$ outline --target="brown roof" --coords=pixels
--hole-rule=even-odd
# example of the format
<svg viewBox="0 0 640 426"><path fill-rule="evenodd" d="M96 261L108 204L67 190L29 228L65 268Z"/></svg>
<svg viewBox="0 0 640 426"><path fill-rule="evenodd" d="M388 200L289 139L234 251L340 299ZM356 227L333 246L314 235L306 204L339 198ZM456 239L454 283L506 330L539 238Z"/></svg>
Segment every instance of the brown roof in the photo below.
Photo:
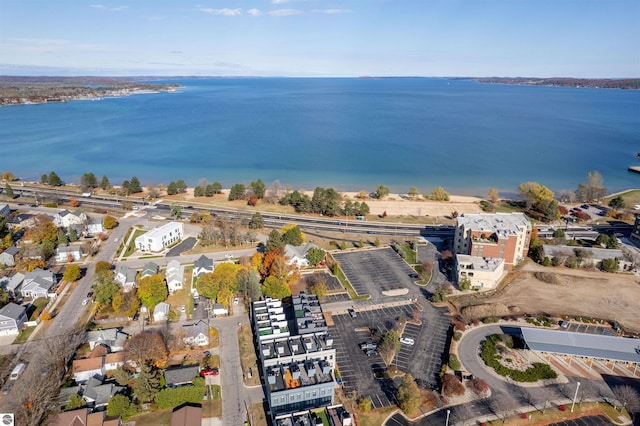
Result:
<svg viewBox="0 0 640 426"><path fill-rule="evenodd" d="M83 408L79 409L61 413L51 417L48 420L48 424L51 426L87 426L87 418L88 408Z"/></svg>
<svg viewBox="0 0 640 426"><path fill-rule="evenodd" d="M116 353L112 353L106 354L105 359L105 364L109 363L124 362L124 352L114 352Z"/></svg>
<svg viewBox="0 0 640 426"><path fill-rule="evenodd" d="M201 426L202 420L202 410L201 406L189 406L187 405L177 410L172 413L171 422L171 426Z"/></svg>
<svg viewBox="0 0 640 426"><path fill-rule="evenodd" d="M87 417L87 426L103 426L103 421L105 416L105 412L98 412L90 414Z"/></svg>
<svg viewBox="0 0 640 426"><path fill-rule="evenodd" d="M103 357L98 357L96 358L92 358L78 359L73 361L72 371L74 373L101 369L103 365Z"/></svg>
<svg viewBox="0 0 640 426"><path fill-rule="evenodd" d="M88 358L102 357L108 353L108 349L105 346L101 345L96 345L93 350L89 353Z"/></svg>

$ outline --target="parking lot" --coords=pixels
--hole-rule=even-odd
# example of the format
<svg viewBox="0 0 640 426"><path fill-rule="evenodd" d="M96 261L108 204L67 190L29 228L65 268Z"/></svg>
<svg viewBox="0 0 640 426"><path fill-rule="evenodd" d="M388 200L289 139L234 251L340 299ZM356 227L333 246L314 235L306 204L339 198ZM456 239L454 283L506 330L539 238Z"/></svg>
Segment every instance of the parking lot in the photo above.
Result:
<svg viewBox="0 0 640 426"><path fill-rule="evenodd" d="M341 374L345 391L348 395L355 389L360 396L370 396L374 409L395 404L395 392L399 383L381 378L387 367L379 354L373 354L368 357L358 344L370 340L377 341L380 336L397 325L400 317L411 319L418 306L413 303L408 303L404 305L381 307L376 309L358 310L356 317L345 314L333 316L334 326L330 327L336 349L336 361ZM450 320L439 311L425 312L429 320L423 319L421 324L406 323L403 336L414 340L414 345L402 344L393 362L400 370L409 372L413 375L420 387L427 389L436 387L442 362L442 355L446 346Z"/></svg>
<svg viewBox="0 0 640 426"><path fill-rule="evenodd" d="M410 276L416 272L392 249L388 248L359 251L333 253L334 258L338 261L345 275L359 295L369 294L374 302L384 298L383 292L397 291L411 288L414 284L415 279Z"/></svg>
<svg viewBox="0 0 640 426"><path fill-rule="evenodd" d="M565 331L592 334L598 334L612 336L617 336L611 330L605 327L600 326L591 324L577 323L569 323Z"/></svg>
<svg viewBox="0 0 640 426"><path fill-rule="evenodd" d="M565 420L560 422L549 424L549 426L597 426L610 425L614 424L606 416L600 415L598 416L588 416L575 419Z"/></svg>

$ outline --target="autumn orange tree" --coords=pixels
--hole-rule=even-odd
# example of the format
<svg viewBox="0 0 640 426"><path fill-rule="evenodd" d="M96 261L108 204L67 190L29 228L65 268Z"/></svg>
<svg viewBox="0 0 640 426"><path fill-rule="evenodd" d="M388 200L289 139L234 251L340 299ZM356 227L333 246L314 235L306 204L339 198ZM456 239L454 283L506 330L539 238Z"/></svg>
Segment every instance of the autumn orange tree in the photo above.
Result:
<svg viewBox="0 0 640 426"><path fill-rule="evenodd" d="M125 359L130 359L135 361L140 365L151 365L157 367L162 367L166 364L168 352L163 339L161 335L154 331L146 331L136 335L126 341L124 349L125 353Z"/></svg>
<svg viewBox="0 0 640 426"><path fill-rule="evenodd" d="M117 220L113 216L107 215L103 220L103 225L105 229L113 229L118 224Z"/></svg>
<svg viewBox="0 0 640 426"><path fill-rule="evenodd" d="M148 276L141 279L139 283L137 295L143 305L144 304L151 312L157 304L165 300L168 296L168 290L163 275L157 274L156 275Z"/></svg>
<svg viewBox="0 0 640 426"><path fill-rule="evenodd" d="M204 274L198 278L196 285L198 292L205 297L212 299L228 307L230 299L237 290L237 276L241 266L231 263L223 263L215 268L214 272Z"/></svg>
<svg viewBox="0 0 640 426"><path fill-rule="evenodd" d="M67 267L64 273L63 278L65 281L70 282L74 282L81 278L81 272L79 266L75 264L72 264Z"/></svg>

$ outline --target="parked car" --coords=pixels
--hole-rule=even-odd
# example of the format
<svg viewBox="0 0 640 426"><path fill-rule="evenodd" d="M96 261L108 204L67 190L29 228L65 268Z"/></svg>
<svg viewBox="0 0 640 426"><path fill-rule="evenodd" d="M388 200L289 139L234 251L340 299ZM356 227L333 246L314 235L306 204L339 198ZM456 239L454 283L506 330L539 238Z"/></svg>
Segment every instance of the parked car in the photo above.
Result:
<svg viewBox="0 0 640 426"><path fill-rule="evenodd" d="M357 317L357 314L355 310L350 308L349 310L348 308L348 311L349 315L353 318Z"/></svg>
<svg viewBox="0 0 640 426"><path fill-rule="evenodd" d="M415 343L414 339L405 337L402 337L399 339L400 343L408 345L414 345Z"/></svg>
<svg viewBox="0 0 640 426"><path fill-rule="evenodd" d="M88 304L89 300L90 299L85 299L82 301L82 305L84 306Z"/></svg>
<svg viewBox="0 0 640 426"><path fill-rule="evenodd" d="M367 341L360 344L360 348L363 350L377 349L377 345L376 343L371 341Z"/></svg>
<svg viewBox="0 0 640 426"><path fill-rule="evenodd" d="M87 294L87 298L91 298L93 296L93 292L91 291L90 290Z"/></svg>
<svg viewBox="0 0 640 426"><path fill-rule="evenodd" d="M217 376L219 375L219 371L218 368L207 368L205 369L200 371L200 376L203 377L213 376Z"/></svg>
<svg viewBox="0 0 640 426"><path fill-rule="evenodd" d="M377 355L378 353L376 349L369 349L365 352L367 356Z"/></svg>
<svg viewBox="0 0 640 426"><path fill-rule="evenodd" d="M185 305L181 305L180 310L180 312L185 313L186 311L186 307Z"/></svg>
<svg viewBox="0 0 640 426"><path fill-rule="evenodd" d="M233 257L234 256L230 254L226 254L223 256L227 259L232 259Z"/></svg>
<svg viewBox="0 0 640 426"><path fill-rule="evenodd" d="M235 304L233 305L238 305L239 303L239 298L237 297L235 297L233 303Z"/></svg>

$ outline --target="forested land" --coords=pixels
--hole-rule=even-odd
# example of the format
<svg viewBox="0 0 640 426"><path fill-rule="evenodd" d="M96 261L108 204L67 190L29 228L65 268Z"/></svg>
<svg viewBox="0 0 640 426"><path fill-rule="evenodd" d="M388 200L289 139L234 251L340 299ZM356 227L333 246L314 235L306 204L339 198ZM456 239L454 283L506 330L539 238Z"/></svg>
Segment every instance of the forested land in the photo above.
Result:
<svg viewBox="0 0 640 426"><path fill-rule="evenodd" d="M549 86L574 87L596 88L619 89L640 89L640 78L614 79L591 79L569 78L539 78L517 77L488 77L486 78L473 78L473 80L484 83L505 84L526 85Z"/></svg>

